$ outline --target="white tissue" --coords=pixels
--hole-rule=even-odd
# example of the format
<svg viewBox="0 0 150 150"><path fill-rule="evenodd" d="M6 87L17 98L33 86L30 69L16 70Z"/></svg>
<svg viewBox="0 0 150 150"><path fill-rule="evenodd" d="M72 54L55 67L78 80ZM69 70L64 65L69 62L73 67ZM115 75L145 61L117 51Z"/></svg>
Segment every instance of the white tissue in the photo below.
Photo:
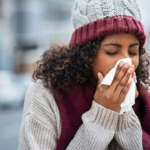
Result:
<svg viewBox="0 0 150 150"><path fill-rule="evenodd" d="M131 77L130 78L132 81L132 83L128 92L124 100L121 104L120 107L121 105L121 109L119 113L120 114L124 114L122 113L127 112L131 110L131 108L135 103L135 85L136 87L135 83ZM117 62L114 68L110 70L103 80L102 83L98 86L100 87L102 85L111 85L112 82L114 78L117 67L120 62L122 62L127 63L127 62L131 65L132 63L130 58L124 58L126 59L122 59Z"/></svg>

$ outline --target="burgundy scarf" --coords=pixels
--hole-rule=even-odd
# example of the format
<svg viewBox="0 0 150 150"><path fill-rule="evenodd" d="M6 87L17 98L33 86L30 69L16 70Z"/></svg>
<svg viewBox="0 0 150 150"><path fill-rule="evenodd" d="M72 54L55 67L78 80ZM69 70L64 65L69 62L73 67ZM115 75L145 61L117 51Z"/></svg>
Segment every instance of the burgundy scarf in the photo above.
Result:
<svg viewBox="0 0 150 150"><path fill-rule="evenodd" d="M67 93L60 91L61 90L57 91L53 86L54 90L54 94L59 110L62 124L60 137L57 142L57 150L65 150L70 142L73 138L82 123L81 117L83 113L84 113L89 110L91 106L93 101L96 88L89 83L85 83L87 84L78 84L75 86L71 88L71 92ZM147 96L147 92L144 88L145 94L139 94L139 96L136 100L136 102L133 108L141 123L141 124L143 131L143 142L145 149L146 150L150 150L150 96Z"/></svg>

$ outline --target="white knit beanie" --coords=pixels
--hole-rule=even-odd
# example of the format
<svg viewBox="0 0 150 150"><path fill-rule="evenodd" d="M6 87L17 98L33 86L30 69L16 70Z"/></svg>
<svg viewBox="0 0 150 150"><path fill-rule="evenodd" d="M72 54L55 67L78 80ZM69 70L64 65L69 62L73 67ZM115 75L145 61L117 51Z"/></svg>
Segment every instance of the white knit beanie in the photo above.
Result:
<svg viewBox="0 0 150 150"><path fill-rule="evenodd" d="M79 44L87 42L90 40L93 40L100 36L104 36L116 33L131 33L136 34L140 40L141 44L144 45L146 38L146 34L145 34L143 25L141 23L141 14L138 6L136 0L76 0L73 9L71 19L74 26L75 30L73 34L69 45ZM97 34L96 32L101 30L104 33L102 33ZM92 35L90 30L95 31ZM122 20L122 24L117 24L121 22ZM112 31L111 33L112 29L113 27L113 33ZM90 35L92 37L89 37L89 33ZM99 28L103 28L103 30L101 29ZM94 22L94 27L93 25ZM104 26L105 23L105 28ZM76 33L79 32L81 33Z"/></svg>

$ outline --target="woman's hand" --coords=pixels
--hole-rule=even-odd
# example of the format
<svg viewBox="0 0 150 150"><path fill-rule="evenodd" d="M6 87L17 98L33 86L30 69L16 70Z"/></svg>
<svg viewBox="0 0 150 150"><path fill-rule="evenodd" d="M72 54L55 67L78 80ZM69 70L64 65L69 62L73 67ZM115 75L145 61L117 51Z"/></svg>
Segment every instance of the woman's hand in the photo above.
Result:
<svg viewBox="0 0 150 150"><path fill-rule="evenodd" d="M137 86L135 89L135 99L138 97L139 93L137 90ZM136 81L136 77L134 73L133 71L132 78L134 81L135 83ZM134 70L134 66L131 66L133 70Z"/></svg>
<svg viewBox="0 0 150 150"><path fill-rule="evenodd" d="M130 88L132 81L130 79L130 75L131 77L134 71L133 66L132 64L131 67L128 63L124 64L122 61L118 66L116 71L114 79L111 85L110 86L106 85L101 85L99 88L99 86L103 79L103 76L99 71L98 76L98 83L96 91L94 95L94 101L108 109L118 112L119 112L121 108L120 105L124 100Z"/></svg>

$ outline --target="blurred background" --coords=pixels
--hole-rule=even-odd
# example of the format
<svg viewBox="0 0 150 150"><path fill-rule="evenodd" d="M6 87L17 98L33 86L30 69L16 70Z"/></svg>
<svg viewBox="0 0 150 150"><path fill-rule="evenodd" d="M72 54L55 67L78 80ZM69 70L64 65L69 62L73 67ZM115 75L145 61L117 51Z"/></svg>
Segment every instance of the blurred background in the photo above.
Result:
<svg viewBox="0 0 150 150"><path fill-rule="evenodd" d="M17 150L18 146L19 136L19 132L21 123L23 106L25 93L28 88L32 83L31 78L33 70L33 63L37 61L43 53L45 51L49 49L52 44L68 44L70 40L72 32L74 31L74 29L70 19L71 15L71 11L73 7L74 0L0 0L0 150ZM150 1L148 0L137 0L142 14L142 23L144 24L146 31L148 37L146 45L147 52L150 54L150 17L148 17L149 13Z"/></svg>

